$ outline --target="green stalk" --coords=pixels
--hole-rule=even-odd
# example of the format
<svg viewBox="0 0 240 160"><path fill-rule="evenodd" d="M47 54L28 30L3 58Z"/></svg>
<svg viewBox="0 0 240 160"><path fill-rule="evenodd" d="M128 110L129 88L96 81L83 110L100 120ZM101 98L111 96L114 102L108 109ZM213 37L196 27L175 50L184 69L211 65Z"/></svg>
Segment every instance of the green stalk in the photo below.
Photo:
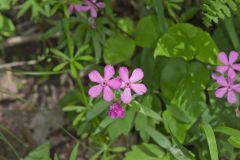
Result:
<svg viewBox="0 0 240 160"><path fill-rule="evenodd" d="M76 76L76 81L80 89L80 91L83 97L83 101L84 105L86 105L87 107L88 102L86 94L84 89L83 86L82 82L80 78L79 73L77 77Z"/></svg>
<svg viewBox="0 0 240 160"><path fill-rule="evenodd" d="M232 43L235 50L239 51L240 49L240 44L239 40L238 35L234 26L233 19L231 18L227 19L224 21L224 23L225 27L229 37Z"/></svg>
<svg viewBox="0 0 240 160"><path fill-rule="evenodd" d="M167 24L165 22L165 17L164 13L163 0L155 0L155 7L157 14L157 15L159 19L159 23L164 33L167 29Z"/></svg>

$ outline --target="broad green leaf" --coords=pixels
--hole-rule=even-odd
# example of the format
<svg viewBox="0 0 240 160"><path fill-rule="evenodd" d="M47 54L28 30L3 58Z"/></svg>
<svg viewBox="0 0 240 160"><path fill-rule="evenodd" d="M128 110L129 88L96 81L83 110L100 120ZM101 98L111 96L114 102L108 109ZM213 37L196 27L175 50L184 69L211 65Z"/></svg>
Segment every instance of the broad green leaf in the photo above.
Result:
<svg viewBox="0 0 240 160"><path fill-rule="evenodd" d="M182 111L179 107L172 105L168 105L167 108L171 113L174 118L179 121L183 123L190 124L188 123L192 123L191 122L187 116L184 112L185 111Z"/></svg>
<svg viewBox="0 0 240 160"><path fill-rule="evenodd" d="M106 43L104 47L104 57L105 63L110 64L116 64L125 61L129 60L132 56L135 49L135 45L133 40L123 35L119 34L109 38Z"/></svg>
<svg viewBox="0 0 240 160"><path fill-rule="evenodd" d="M102 100L98 102L87 112L86 118L89 122L91 120L100 114L104 111L106 110L109 105L110 104Z"/></svg>
<svg viewBox="0 0 240 160"><path fill-rule="evenodd" d="M164 136L163 134L151 127L147 126L146 127L146 131L155 142L160 146L165 149L169 149L171 147L171 143L169 139Z"/></svg>
<svg viewBox="0 0 240 160"><path fill-rule="evenodd" d="M163 113L163 119L164 125L167 131L172 133L181 144L183 144L183 143L185 140L186 135L188 130L191 126L185 123L183 123L175 119L171 112L169 110L165 110Z"/></svg>
<svg viewBox="0 0 240 160"><path fill-rule="evenodd" d="M192 125L198 118L207 108L206 102L206 98L204 90L209 81L210 76L208 71L202 63L198 62L188 62L188 63L181 59L170 59L163 68L161 74L160 83L160 87L163 93L170 102L170 104L174 105L180 108L185 114L191 122Z"/></svg>
<svg viewBox="0 0 240 160"><path fill-rule="evenodd" d="M110 138L113 139L117 138L118 137L123 134L125 135L129 134L129 133L131 130L133 125L133 121L135 117L136 111L135 113L134 109L130 108L126 111L125 116L123 119L117 119L112 122L109 126L107 130L108 130ZM119 127L120 126L122 127Z"/></svg>
<svg viewBox="0 0 240 160"><path fill-rule="evenodd" d="M153 56L181 57L182 57L187 60L190 60L197 59L203 62L213 64L217 64L217 57L218 49L215 43L209 34L201 29L190 24L185 23L181 23L175 25L168 30L159 40Z"/></svg>
<svg viewBox="0 0 240 160"><path fill-rule="evenodd" d="M93 134L94 135L98 134L99 133L113 122L114 120L109 117L105 117L107 118L104 118L98 126Z"/></svg>
<svg viewBox="0 0 240 160"><path fill-rule="evenodd" d="M164 158L166 156L164 156L165 154L163 150L157 146L153 144L144 143L140 145L133 145L131 151L127 152L125 155L125 156L124 160L135 160L139 159L146 160L168 160Z"/></svg>
<svg viewBox="0 0 240 160"><path fill-rule="evenodd" d="M136 30L136 37L135 41L136 45L138 45L145 48L152 48L156 46L157 42L161 35L161 30L158 28L160 28L157 17L155 16L148 16L141 18L137 25Z"/></svg>
<svg viewBox="0 0 240 160"><path fill-rule="evenodd" d="M72 151L70 156L70 160L77 160L78 151L79 147L79 143L77 143Z"/></svg>
<svg viewBox="0 0 240 160"><path fill-rule="evenodd" d="M29 153L24 159L25 160L51 160L50 157L50 145L51 144L48 143L44 144L38 147Z"/></svg>
<svg viewBox="0 0 240 160"><path fill-rule="evenodd" d="M212 128L209 124L205 123L206 124L202 124L201 126L204 132L205 133L209 148L211 159L212 160L219 160L218 157L218 151L216 141L216 139Z"/></svg>
<svg viewBox="0 0 240 160"><path fill-rule="evenodd" d="M134 24L132 20L133 19L131 19L127 17L123 18L118 21L118 27L120 28L125 32L129 34L135 33L134 32Z"/></svg>

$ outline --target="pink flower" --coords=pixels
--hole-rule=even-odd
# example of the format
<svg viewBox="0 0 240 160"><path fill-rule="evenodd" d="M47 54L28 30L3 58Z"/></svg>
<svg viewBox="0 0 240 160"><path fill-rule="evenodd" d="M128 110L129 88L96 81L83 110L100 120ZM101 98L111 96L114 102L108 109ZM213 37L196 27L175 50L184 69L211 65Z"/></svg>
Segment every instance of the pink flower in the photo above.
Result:
<svg viewBox="0 0 240 160"><path fill-rule="evenodd" d="M223 73L227 72L228 73L228 77L233 78L237 77L236 76L236 74L235 70L240 71L240 66L239 62L238 64L234 63L237 61L239 55L238 54L236 51L231 51L228 59L227 55L223 52L219 53L218 58L224 65L222 66L217 66L216 71L217 71L223 74Z"/></svg>
<svg viewBox="0 0 240 160"><path fill-rule="evenodd" d="M106 5L102 2L97 2L97 0L83 0L83 5L80 6L80 11L82 12L86 12L90 11L90 13L91 17L96 18L97 16L97 10L99 9L103 9L105 6Z"/></svg>
<svg viewBox="0 0 240 160"><path fill-rule="evenodd" d="M124 118L125 116L125 112L123 108L117 103L113 103L109 108L109 110L108 115L113 119L120 118Z"/></svg>
<svg viewBox="0 0 240 160"><path fill-rule="evenodd" d="M103 90L103 97L105 101L112 101L114 97L114 93L113 93L112 89L116 89L114 90L120 89L121 85L121 82L119 78L116 78L110 79L114 76L115 72L114 67L110 65L106 65L104 68L104 78L102 78L102 77L98 71L94 70L89 73L89 79L93 82L98 83L98 85L96 85L90 88L88 92L89 95L93 98L94 98L98 97L101 93Z"/></svg>
<svg viewBox="0 0 240 160"><path fill-rule="evenodd" d="M236 92L240 93L240 83L234 85L234 81L236 80L229 77L228 76L228 80L225 80L227 79L223 76L221 76L216 79L218 84L221 86L216 90L215 94L217 98L221 98L225 96L226 93L227 95L227 99L230 104L232 104L236 103L237 99L235 93Z"/></svg>
<svg viewBox="0 0 240 160"><path fill-rule="evenodd" d="M129 72L127 67L120 67L119 71L119 75L122 81L122 85L121 88L125 89L121 95L121 100L126 104L130 103L132 99L131 90L132 90L138 94L139 95L143 95L147 90L146 86L145 85L141 83L136 83L143 79L144 75L142 69L138 68L133 71L131 76L129 80Z"/></svg>
<svg viewBox="0 0 240 160"><path fill-rule="evenodd" d="M71 14L75 12L81 12L81 6L79 5L74 4L70 4L68 10L69 14Z"/></svg>

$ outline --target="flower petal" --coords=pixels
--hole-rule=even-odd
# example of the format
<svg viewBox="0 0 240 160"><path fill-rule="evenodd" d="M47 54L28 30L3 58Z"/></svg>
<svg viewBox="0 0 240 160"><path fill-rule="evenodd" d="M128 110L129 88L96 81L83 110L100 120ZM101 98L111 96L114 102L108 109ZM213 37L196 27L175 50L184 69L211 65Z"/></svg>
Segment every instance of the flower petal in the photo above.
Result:
<svg viewBox="0 0 240 160"><path fill-rule="evenodd" d="M102 2L98 2L96 5L98 8L103 9L105 6L106 5Z"/></svg>
<svg viewBox="0 0 240 160"><path fill-rule="evenodd" d="M130 88L125 88L124 92L121 94L121 99L123 102L123 103L127 104L131 102L132 99L131 90Z"/></svg>
<svg viewBox="0 0 240 160"><path fill-rule="evenodd" d="M239 93L240 93L240 83L232 86L233 90Z"/></svg>
<svg viewBox="0 0 240 160"><path fill-rule="evenodd" d="M97 16L97 12L95 7L91 7L90 11L91 15L91 17L96 18Z"/></svg>
<svg viewBox="0 0 240 160"><path fill-rule="evenodd" d="M233 90L229 90L231 91L228 91L227 99L230 104L232 104L236 103L237 99L235 94Z"/></svg>
<svg viewBox="0 0 240 160"><path fill-rule="evenodd" d="M89 76L89 78L92 82L101 83L103 82L103 79L99 72L95 70L94 70L90 72L88 76Z"/></svg>
<svg viewBox="0 0 240 160"><path fill-rule="evenodd" d="M90 6L86 6L82 5L84 6L78 5L76 5L75 8L78 12L86 12L90 10L92 8Z"/></svg>
<svg viewBox="0 0 240 160"><path fill-rule="evenodd" d="M109 108L109 110L108 115L113 119L120 118L124 118L125 114L125 112L124 108L123 108L117 103L112 104Z"/></svg>
<svg viewBox="0 0 240 160"><path fill-rule="evenodd" d="M232 64L236 62L238 58L239 54L238 56L238 52L234 51L231 51L229 57L229 64Z"/></svg>
<svg viewBox="0 0 240 160"><path fill-rule="evenodd" d="M129 72L127 67L120 67L118 73L119 71L119 75L120 77L124 82L128 82L129 80Z"/></svg>
<svg viewBox="0 0 240 160"><path fill-rule="evenodd" d="M217 83L221 86L228 86L228 84L224 76L219 76L217 79Z"/></svg>
<svg viewBox="0 0 240 160"><path fill-rule="evenodd" d="M92 87L91 87L88 92L89 96L93 97L91 98L96 98L97 97L101 94L103 87L100 85L96 85Z"/></svg>
<svg viewBox="0 0 240 160"><path fill-rule="evenodd" d="M136 69L132 72L132 74L130 78L130 82L134 83L143 79L144 75L143 71L141 70L143 69L138 68Z"/></svg>
<svg viewBox="0 0 240 160"><path fill-rule="evenodd" d="M233 79L237 78L236 77L236 72L231 68L229 68L228 73L228 77L232 78Z"/></svg>
<svg viewBox="0 0 240 160"><path fill-rule="evenodd" d="M228 65L229 64L227 56L224 52L220 52L218 55L218 58L223 64Z"/></svg>
<svg viewBox="0 0 240 160"><path fill-rule="evenodd" d="M68 8L69 15L70 13L71 15L74 11L74 5L70 4Z"/></svg>
<svg viewBox="0 0 240 160"><path fill-rule="evenodd" d="M240 71L240 64L234 64L233 63L232 68L238 71Z"/></svg>
<svg viewBox="0 0 240 160"><path fill-rule="evenodd" d="M211 75L212 79L217 80L219 76L215 73L212 73Z"/></svg>
<svg viewBox="0 0 240 160"><path fill-rule="evenodd" d="M114 95L111 89L107 86L106 85L103 89L103 97L105 101L109 102L113 100L114 96Z"/></svg>
<svg viewBox="0 0 240 160"><path fill-rule="evenodd" d="M106 65L104 68L104 79L107 80L111 79L114 75L115 74L115 70L113 66L109 65Z"/></svg>
<svg viewBox="0 0 240 160"><path fill-rule="evenodd" d="M217 98L221 98L226 94L227 90L227 88L225 87L221 88L220 88L215 91L215 95Z"/></svg>
<svg viewBox="0 0 240 160"><path fill-rule="evenodd" d="M120 78L118 77L116 78L115 78L111 80L108 81L107 85L111 87L113 89L117 90L121 88L122 82Z"/></svg>
<svg viewBox="0 0 240 160"><path fill-rule="evenodd" d="M224 73L228 70L229 67L227 66L217 66L216 69L217 72Z"/></svg>
<svg viewBox="0 0 240 160"><path fill-rule="evenodd" d="M143 84L131 84L130 87L131 85L131 89L139 95L142 95L147 92L147 87Z"/></svg>

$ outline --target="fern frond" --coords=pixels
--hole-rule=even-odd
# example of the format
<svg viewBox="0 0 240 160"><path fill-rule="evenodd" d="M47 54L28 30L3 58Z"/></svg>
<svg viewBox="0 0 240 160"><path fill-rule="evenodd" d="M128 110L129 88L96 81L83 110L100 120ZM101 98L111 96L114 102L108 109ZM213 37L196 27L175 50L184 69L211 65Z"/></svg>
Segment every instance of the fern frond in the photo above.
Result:
<svg viewBox="0 0 240 160"><path fill-rule="evenodd" d="M223 20L228 17L229 17L234 13L232 12L236 12L239 7L240 3L240 0L206 0L202 6L203 13L204 15L203 20L205 25L209 26L213 23L218 23L219 21L219 19L223 19Z"/></svg>

